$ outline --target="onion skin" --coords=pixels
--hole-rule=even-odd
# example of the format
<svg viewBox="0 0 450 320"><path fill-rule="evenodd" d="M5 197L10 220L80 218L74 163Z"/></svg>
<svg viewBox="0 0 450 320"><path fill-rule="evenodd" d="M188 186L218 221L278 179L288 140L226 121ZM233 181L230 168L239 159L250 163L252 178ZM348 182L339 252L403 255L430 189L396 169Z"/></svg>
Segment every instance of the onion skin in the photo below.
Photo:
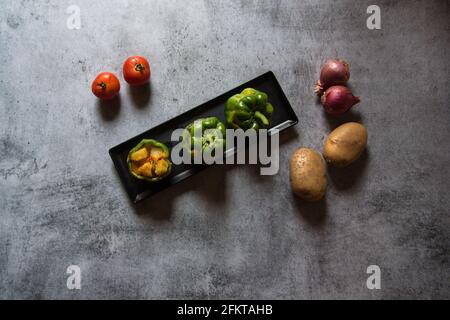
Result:
<svg viewBox="0 0 450 320"><path fill-rule="evenodd" d="M326 112L331 115L340 115L348 111L352 107L356 104L360 102L360 99L352 94L351 90L344 86L338 85L329 88L325 91L321 98L321 102Z"/></svg>
<svg viewBox="0 0 450 320"><path fill-rule="evenodd" d="M345 85L348 81L350 77L349 65L346 61L339 59L330 59L325 62L321 70L320 78L317 82L314 90L318 95L322 95L325 90L330 87L336 85Z"/></svg>

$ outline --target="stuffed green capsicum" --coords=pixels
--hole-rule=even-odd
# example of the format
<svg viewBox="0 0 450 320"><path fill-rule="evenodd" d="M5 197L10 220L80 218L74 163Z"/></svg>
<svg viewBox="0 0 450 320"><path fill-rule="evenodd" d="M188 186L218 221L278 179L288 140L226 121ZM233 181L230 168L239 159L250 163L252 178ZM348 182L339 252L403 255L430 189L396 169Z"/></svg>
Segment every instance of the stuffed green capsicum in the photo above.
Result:
<svg viewBox="0 0 450 320"><path fill-rule="evenodd" d="M169 175L172 165L169 159L169 150L167 146L153 139L143 139L140 143L130 150L127 159L128 167L130 172L134 177L152 182L158 181Z"/></svg>
<svg viewBox="0 0 450 320"><path fill-rule="evenodd" d="M183 137L183 142L190 148L192 156L196 155L195 154L195 150L202 150L203 153L207 151L214 156L216 148L222 146L222 151L225 147L226 136L225 135L225 125L216 117L208 117L195 120L195 121L187 126L185 133ZM188 140L190 137L190 141Z"/></svg>
<svg viewBox="0 0 450 320"><path fill-rule="evenodd" d="M245 130L252 129L268 128L269 127L274 109L272 105L268 102L268 98L267 94L252 88L246 88L239 94L234 95L228 99L225 108L226 121L228 126L236 129L240 128Z"/></svg>

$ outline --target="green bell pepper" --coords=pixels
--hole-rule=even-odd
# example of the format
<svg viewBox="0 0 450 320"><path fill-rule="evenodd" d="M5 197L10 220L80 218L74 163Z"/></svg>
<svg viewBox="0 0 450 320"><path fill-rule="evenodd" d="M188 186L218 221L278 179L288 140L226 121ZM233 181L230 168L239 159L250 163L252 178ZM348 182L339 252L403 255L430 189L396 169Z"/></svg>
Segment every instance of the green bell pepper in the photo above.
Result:
<svg viewBox="0 0 450 320"><path fill-rule="evenodd" d="M152 182L158 181L169 175L172 167L172 163L169 159L169 148L164 144L152 139L143 139L142 141L129 151L127 159L128 168L130 172L134 177Z"/></svg>
<svg viewBox="0 0 450 320"><path fill-rule="evenodd" d="M229 127L237 129L240 128L245 130L249 129L253 129L257 130L261 128L267 128L269 127L274 109L272 105L268 102L268 98L267 94L252 88L245 88L240 94L236 94L229 98L225 106L225 112L227 124Z"/></svg>
<svg viewBox="0 0 450 320"><path fill-rule="evenodd" d="M202 150L202 152L209 151L211 155L215 154L214 150L221 145L225 148L225 143L226 139L225 132L225 125L216 117L208 117L195 120L193 123L189 124L186 128L185 134L183 136L183 141L190 150L193 157L197 146L197 150ZM189 137L192 140L188 141Z"/></svg>

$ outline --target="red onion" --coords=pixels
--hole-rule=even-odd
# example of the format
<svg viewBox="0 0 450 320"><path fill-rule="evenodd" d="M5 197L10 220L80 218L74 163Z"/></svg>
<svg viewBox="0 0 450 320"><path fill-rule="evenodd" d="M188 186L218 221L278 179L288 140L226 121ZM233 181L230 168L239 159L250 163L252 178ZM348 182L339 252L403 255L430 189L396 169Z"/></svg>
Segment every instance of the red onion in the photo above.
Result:
<svg viewBox="0 0 450 320"><path fill-rule="evenodd" d="M315 92L320 95L328 88L334 85L345 85L350 78L349 65L346 61L338 59L330 59L326 61L321 70L320 76L320 80L317 81L315 88Z"/></svg>
<svg viewBox="0 0 450 320"><path fill-rule="evenodd" d="M338 115L342 114L346 112L354 105L360 102L359 97L355 97L352 93L351 90L344 86L338 85L329 87L321 97L321 101L323 105L326 112L332 115Z"/></svg>

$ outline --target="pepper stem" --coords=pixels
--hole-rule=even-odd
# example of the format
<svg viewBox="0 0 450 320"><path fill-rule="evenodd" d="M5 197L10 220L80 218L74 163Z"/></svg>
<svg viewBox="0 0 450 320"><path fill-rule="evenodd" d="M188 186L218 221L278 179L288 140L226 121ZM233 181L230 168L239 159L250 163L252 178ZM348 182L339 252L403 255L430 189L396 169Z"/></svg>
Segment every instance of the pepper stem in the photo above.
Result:
<svg viewBox="0 0 450 320"><path fill-rule="evenodd" d="M256 111L254 115L261 120L264 125L269 125L269 121L265 115L258 111Z"/></svg>

